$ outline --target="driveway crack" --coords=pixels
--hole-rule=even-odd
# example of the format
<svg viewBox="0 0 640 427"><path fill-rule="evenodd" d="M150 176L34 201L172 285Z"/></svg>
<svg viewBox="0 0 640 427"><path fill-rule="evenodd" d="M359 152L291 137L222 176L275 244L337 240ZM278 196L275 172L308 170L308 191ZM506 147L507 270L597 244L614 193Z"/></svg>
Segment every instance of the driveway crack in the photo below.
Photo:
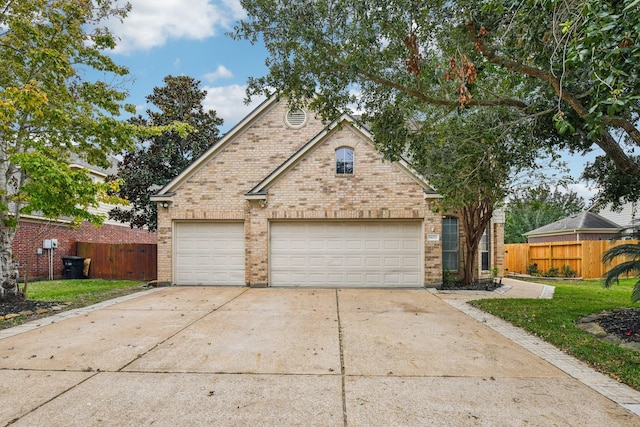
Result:
<svg viewBox="0 0 640 427"><path fill-rule="evenodd" d="M347 419L346 398L345 384L346 380L345 377L345 369L343 347L343 337L341 320L340 315L340 306L339 302L338 289L335 290L336 300L336 306L338 326L339 350L340 359L341 379L342 396L343 418L343 422L345 427L348 425Z"/></svg>

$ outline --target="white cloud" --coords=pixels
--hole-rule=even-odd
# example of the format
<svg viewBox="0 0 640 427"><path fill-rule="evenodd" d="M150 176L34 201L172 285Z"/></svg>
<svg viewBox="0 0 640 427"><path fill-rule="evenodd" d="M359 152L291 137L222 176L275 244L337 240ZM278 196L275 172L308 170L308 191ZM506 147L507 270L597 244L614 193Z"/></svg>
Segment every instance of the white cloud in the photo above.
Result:
<svg viewBox="0 0 640 427"><path fill-rule="evenodd" d="M592 204L592 199L597 193L597 189L589 186L582 182L571 184L568 185L568 190L574 191L579 196L583 198L585 202L585 206L588 207Z"/></svg>
<svg viewBox="0 0 640 427"><path fill-rule="evenodd" d="M215 87L206 87L202 88L207 91L207 95L203 103L205 110L215 110L218 116L224 119L223 131L229 130L234 126L260 104L265 98L255 97L249 105L244 103L246 85L234 85Z"/></svg>
<svg viewBox="0 0 640 427"><path fill-rule="evenodd" d="M218 65L218 66L214 72L208 73L204 76L205 80L212 83L213 82L219 79L229 78L233 78L233 73L228 69L222 65Z"/></svg>
<svg viewBox="0 0 640 427"><path fill-rule="evenodd" d="M120 39L115 51L122 53L128 53L138 50L145 50L164 45L168 39L181 39L200 40L216 35L220 28L227 29L236 21L244 16L244 11L237 0L162 0L129 0L132 6L132 10L122 23L114 20L108 25Z"/></svg>

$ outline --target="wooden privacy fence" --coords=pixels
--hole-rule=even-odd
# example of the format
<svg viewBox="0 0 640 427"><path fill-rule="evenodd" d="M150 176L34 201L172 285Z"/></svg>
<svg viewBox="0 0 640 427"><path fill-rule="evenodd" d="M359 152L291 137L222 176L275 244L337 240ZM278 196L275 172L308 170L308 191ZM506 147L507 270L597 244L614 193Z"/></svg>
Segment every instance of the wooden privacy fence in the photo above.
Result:
<svg viewBox="0 0 640 427"><path fill-rule="evenodd" d="M76 252L78 257L91 258L89 273L89 277L94 278L115 279L144 280L142 281L155 280L157 277L157 244L109 244L99 243L77 242Z"/></svg>
<svg viewBox="0 0 640 427"><path fill-rule="evenodd" d="M562 267L566 265L576 272L576 277L591 278L601 278L613 265L605 265L602 261L602 255L610 248L621 244L638 243L637 240L616 241L604 240L597 241L561 242L530 244L504 244L505 256L504 260L505 274L512 273L526 274L528 265L536 264L539 272L544 273L556 267L562 275ZM615 263L623 262L623 259L618 259Z"/></svg>

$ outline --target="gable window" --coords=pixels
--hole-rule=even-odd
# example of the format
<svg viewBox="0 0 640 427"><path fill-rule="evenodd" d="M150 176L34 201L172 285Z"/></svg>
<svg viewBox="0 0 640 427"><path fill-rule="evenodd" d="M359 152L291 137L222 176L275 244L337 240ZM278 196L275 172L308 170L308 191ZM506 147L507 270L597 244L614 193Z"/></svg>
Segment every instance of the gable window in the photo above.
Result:
<svg viewBox="0 0 640 427"><path fill-rule="evenodd" d="M354 168L354 153L353 149L346 147L341 147L336 150L336 174L353 174Z"/></svg>
<svg viewBox="0 0 640 427"><path fill-rule="evenodd" d="M480 242L481 260L481 271L488 271L490 263L490 244L488 228L485 230Z"/></svg>
<svg viewBox="0 0 640 427"><path fill-rule="evenodd" d="M459 238L458 219L453 217L448 217L443 219L442 226L442 260L443 270L448 271L458 271L459 257Z"/></svg>

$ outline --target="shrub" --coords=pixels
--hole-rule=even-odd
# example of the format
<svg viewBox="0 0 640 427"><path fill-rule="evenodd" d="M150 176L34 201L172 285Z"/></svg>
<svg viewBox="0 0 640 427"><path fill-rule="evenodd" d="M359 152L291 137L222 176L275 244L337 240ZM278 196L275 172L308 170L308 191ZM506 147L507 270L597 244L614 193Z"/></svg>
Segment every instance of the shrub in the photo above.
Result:
<svg viewBox="0 0 640 427"><path fill-rule="evenodd" d="M535 263L528 266L527 267L527 274L534 276L539 275L538 267L539 266Z"/></svg>
<svg viewBox="0 0 640 427"><path fill-rule="evenodd" d="M577 273L577 271L572 269L569 265L563 265L561 268L563 276L566 277L576 277Z"/></svg>
<svg viewBox="0 0 640 427"><path fill-rule="evenodd" d="M551 267L544 275L546 277L558 277L559 275L559 269L555 267Z"/></svg>

